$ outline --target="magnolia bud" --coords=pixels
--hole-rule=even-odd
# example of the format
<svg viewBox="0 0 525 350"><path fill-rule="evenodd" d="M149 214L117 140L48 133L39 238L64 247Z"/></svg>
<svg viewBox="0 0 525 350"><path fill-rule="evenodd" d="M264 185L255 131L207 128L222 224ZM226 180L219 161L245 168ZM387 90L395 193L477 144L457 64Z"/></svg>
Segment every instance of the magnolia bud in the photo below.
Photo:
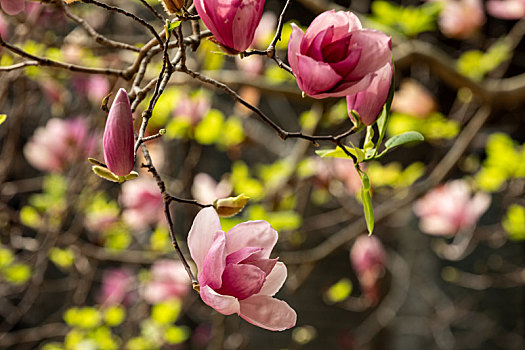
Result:
<svg viewBox="0 0 525 350"><path fill-rule="evenodd" d="M161 4L162 3L165 10L168 14L177 14L181 8L183 8L185 4L185 0L161 0Z"/></svg>
<svg viewBox="0 0 525 350"><path fill-rule="evenodd" d="M124 89L119 89L117 94L110 109L106 123L103 139L104 153L105 162L109 170L118 176L123 177L127 176L132 170L134 166L134 140L133 119L128 96Z"/></svg>
<svg viewBox="0 0 525 350"><path fill-rule="evenodd" d="M238 195L240 196L235 197L231 197L220 199L214 201L213 205L217 212L220 217L230 217L240 212L248 202L249 198L243 194Z"/></svg>

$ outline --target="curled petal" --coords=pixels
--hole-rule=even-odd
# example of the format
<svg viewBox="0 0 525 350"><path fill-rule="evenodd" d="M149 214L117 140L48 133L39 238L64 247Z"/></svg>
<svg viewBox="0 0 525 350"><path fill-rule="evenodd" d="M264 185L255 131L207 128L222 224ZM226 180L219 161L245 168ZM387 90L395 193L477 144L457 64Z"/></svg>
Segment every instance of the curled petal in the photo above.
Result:
<svg viewBox="0 0 525 350"><path fill-rule="evenodd" d="M226 259L226 263L229 264L237 264L249 258L254 254L262 251L263 249L264 248L254 247L244 247L239 250L228 255Z"/></svg>
<svg viewBox="0 0 525 350"><path fill-rule="evenodd" d="M360 79L366 75L379 69L391 60L391 38L379 31L368 29L363 29L352 34L351 45L357 44L357 46L361 48L361 53L359 61L357 65L345 79L350 80Z"/></svg>
<svg viewBox="0 0 525 350"><path fill-rule="evenodd" d="M222 278L222 287L215 291L223 295L230 295L242 300L247 298L259 292L261 289L265 279L266 275L262 270L255 266L247 264L228 264L225 269Z"/></svg>
<svg viewBox="0 0 525 350"><path fill-rule="evenodd" d="M297 72L298 66L297 60L297 56L300 52L300 48L302 40L304 36L304 32L296 25L292 22L292 32L289 39L288 50L288 59L290 66L294 72Z"/></svg>
<svg viewBox="0 0 525 350"><path fill-rule="evenodd" d="M202 270L204 260L214 240L216 232L221 231L220 221L215 209L211 207L203 208L196 216L188 235L188 245L192 258L196 264L198 271Z"/></svg>
<svg viewBox="0 0 525 350"><path fill-rule="evenodd" d="M240 312L240 308L239 301L235 297L227 295L222 295L216 292L208 286L203 286L200 290L200 295L202 299L205 303L219 312L225 315L229 315Z"/></svg>
<svg viewBox="0 0 525 350"><path fill-rule="evenodd" d="M226 251L227 255L237 251L245 247L259 247L263 249L259 252L252 255L254 259L265 259L269 258L270 254L278 239L278 233L272 228L270 224L264 221L249 221L237 225L226 233Z"/></svg>
<svg viewBox="0 0 525 350"><path fill-rule="evenodd" d="M220 288L222 284L222 275L225 269L226 265L225 242L225 235L223 231L218 231L214 240L203 262L202 270L199 270L199 283L202 285L209 285L211 288L216 289Z"/></svg>
<svg viewBox="0 0 525 350"><path fill-rule="evenodd" d="M281 331L293 327L296 323L297 316L295 311L285 302L266 295L255 295L240 302L240 316L249 322L259 327L274 331Z"/></svg>
<svg viewBox="0 0 525 350"><path fill-rule="evenodd" d="M305 34L305 40L308 47L312 43L316 35L321 31L326 30L329 26L334 26L334 39L339 39L347 33L351 31L355 31L362 28L360 21L356 15L350 12L329 10L321 14L314 19L308 28Z"/></svg>
<svg viewBox="0 0 525 350"><path fill-rule="evenodd" d="M287 269L284 263L280 262L277 262L271 272L266 276L266 280L258 295L263 295L272 296L276 294L280 289L284 283L287 277Z"/></svg>
<svg viewBox="0 0 525 350"><path fill-rule="evenodd" d="M297 56L298 64L298 74L301 78L298 82L300 89L312 97L319 98L318 94L331 89L338 83L341 81L342 77L335 72L327 63L316 61L310 57L298 54Z"/></svg>

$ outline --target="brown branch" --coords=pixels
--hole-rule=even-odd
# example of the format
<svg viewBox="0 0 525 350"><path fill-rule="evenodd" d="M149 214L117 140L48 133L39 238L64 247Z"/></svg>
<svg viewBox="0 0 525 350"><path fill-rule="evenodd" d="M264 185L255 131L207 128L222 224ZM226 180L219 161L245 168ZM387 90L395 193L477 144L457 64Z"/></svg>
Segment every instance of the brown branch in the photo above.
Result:
<svg viewBox="0 0 525 350"><path fill-rule="evenodd" d="M138 52L140 51L140 48L124 43L116 41L111 40L102 35L94 30L83 18L79 17L72 13L66 5L60 0L56 0L55 2L64 12L69 18L84 28L85 31L98 43L102 45L114 48L128 50Z"/></svg>
<svg viewBox="0 0 525 350"><path fill-rule="evenodd" d="M14 53L22 57L30 59L39 63L40 65L64 69L76 72L91 74L95 74L110 75L121 77L127 80L124 74L124 71L115 69L107 68L95 68L82 66L56 61L46 58L36 56L29 53L17 47L6 42L0 37L0 46L4 47Z"/></svg>

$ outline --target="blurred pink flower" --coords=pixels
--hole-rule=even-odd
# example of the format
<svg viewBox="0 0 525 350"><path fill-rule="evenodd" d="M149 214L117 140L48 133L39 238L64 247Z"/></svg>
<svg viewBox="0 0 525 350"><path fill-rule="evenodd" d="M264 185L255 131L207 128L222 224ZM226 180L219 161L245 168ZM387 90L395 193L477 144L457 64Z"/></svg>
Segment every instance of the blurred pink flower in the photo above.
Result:
<svg viewBox="0 0 525 350"><path fill-rule="evenodd" d="M366 89L355 94L346 96L348 113L351 120L355 123L354 117L351 113L351 111L357 112L363 125L371 125L376 121L384 106L388 97L392 81L393 73L393 65L390 63L381 68L374 74L370 83Z"/></svg>
<svg viewBox="0 0 525 350"><path fill-rule="evenodd" d="M270 330L283 330L293 327L296 322L296 312L285 302L272 297L282 287L287 275L287 270L285 265L277 259L269 259L270 253L277 241L278 234L266 221L251 221L238 224L226 233L221 228L219 218L212 206L201 210L196 216L188 236L188 246L192 257L197 266L201 297L204 302L224 315L237 314L254 325Z"/></svg>
<svg viewBox="0 0 525 350"><path fill-rule="evenodd" d="M465 39L472 36L475 33L482 27L485 22L485 17L482 0L440 0L444 2L444 7L440 14L439 21L439 25L444 35L452 38Z"/></svg>
<svg viewBox="0 0 525 350"><path fill-rule="evenodd" d="M103 139L104 153L104 158L108 169L116 175L121 176L126 176L132 171L135 163L134 152L134 140L133 118L131 110L130 103L126 90L120 88L111 106L106 122Z"/></svg>
<svg viewBox="0 0 525 350"><path fill-rule="evenodd" d="M63 119L53 118L48 121L45 127L38 127L24 148L24 155L31 165L38 169L45 171L63 171L68 166L78 161L83 160L95 152L98 139L96 135L89 133L89 129L86 119L80 118L61 120Z"/></svg>
<svg viewBox="0 0 525 350"><path fill-rule="evenodd" d="M194 126L198 124L208 112L211 108L211 104L209 98L204 93L198 93L193 96L186 96L182 97L178 102L176 107L173 112L173 116L176 118L182 118L187 120Z"/></svg>
<svg viewBox="0 0 525 350"><path fill-rule="evenodd" d="M153 179L141 177L132 181L128 181L122 184L122 192L120 197L120 201L124 208L122 215L123 219L128 225L137 230L141 230L145 229L150 225L156 225L164 221L164 206L162 197L156 183Z"/></svg>
<svg viewBox="0 0 525 350"><path fill-rule="evenodd" d="M25 0L0 0L0 6L5 13L9 15L15 15L25 10Z"/></svg>
<svg viewBox="0 0 525 350"><path fill-rule="evenodd" d="M208 29L212 32L217 43L221 45L227 52L234 54L245 51L249 47L253 40L257 26L259 25L263 11L265 0L252 0L248 1L238 0L233 1L215 0L195 0L194 4L198 14Z"/></svg>
<svg viewBox="0 0 525 350"><path fill-rule="evenodd" d="M481 216L488 208L491 202L491 197L487 193L479 192L472 197L470 188L465 180L454 180L438 187L429 192L422 198L415 203L413 209L415 213L420 219L419 227L423 232L433 235L452 235L463 229L468 229L473 227Z"/></svg>
<svg viewBox="0 0 525 350"><path fill-rule="evenodd" d="M142 291L144 299L149 303L154 304L173 298L182 298L189 292L191 282L183 265L180 261L169 260L160 260L154 263L151 268L151 280L147 282Z"/></svg>
<svg viewBox="0 0 525 350"><path fill-rule="evenodd" d="M315 166L315 180L314 184L320 187L329 188L332 180L337 179L343 183L348 194L354 195L358 193L362 185L361 179L351 159L339 158L321 158L316 156L313 159ZM361 162L360 167L363 171L364 166Z"/></svg>
<svg viewBox="0 0 525 350"><path fill-rule="evenodd" d="M370 236L362 235L357 237L350 251L350 260L359 280L362 290L365 295L373 304L377 304L380 298L378 282L381 277L384 273L384 267L386 260L386 254L380 240L375 236Z"/></svg>
<svg viewBox="0 0 525 350"><path fill-rule="evenodd" d="M0 37L1 37L5 40L7 40L8 34L9 33L8 29L8 23L2 14L0 12ZM0 51L1 53L1 49L0 47Z"/></svg>
<svg viewBox="0 0 525 350"><path fill-rule="evenodd" d="M525 17L525 0L491 0L486 2L487 12L492 16L497 18L509 20L513 20L520 19Z"/></svg>
<svg viewBox="0 0 525 350"><path fill-rule="evenodd" d="M399 90L394 95L391 110L397 112L421 118L424 118L436 110L436 103L434 97L420 84L416 80L406 79L401 82Z"/></svg>
<svg viewBox="0 0 525 350"><path fill-rule="evenodd" d="M73 83L73 87L77 95L82 95L87 97L91 102L95 104L100 105L104 97L109 94L110 90L110 86L108 81L106 77L101 75L90 75L86 76L82 75L74 78Z"/></svg>
<svg viewBox="0 0 525 350"><path fill-rule="evenodd" d="M98 300L99 304L112 304L129 303L131 298L130 292L133 290L135 282L135 278L130 271L120 268L116 268L112 269L108 269L103 273L101 291Z"/></svg>
<svg viewBox="0 0 525 350"><path fill-rule="evenodd" d="M368 87L378 70L391 63L391 39L382 32L370 29L363 29L359 19L355 14L348 12L331 10L323 13L316 17L305 32L293 23L288 48L288 59L291 67L296 77L299 88L313 98L340 97L356 94Z"/></svg>
<svg viewBox="0 0 525 350"><path fill-rule="evenodd" d="M235 58L235 62L239 70L245 73L249 76L258 76L262 72L264 65L264 61L262 57L257 55L253 55L243 58L236 56Z"/></svg>
<svg viewBox="0 0 525 350"><path fill-rule="evenodd" d="M224 179L218 183L209 175L205 173L198 173L194 178L192 188L191 190L193 198L199 202L205 204L209 204L213 203L216 199L221 198L225 198L229 196L232 191L232 187L228 180Z"/></svg>
<svg viewBox="0 0 525 350"><path fill-rule="evenodd" d="M253 47L261 49L266 49L267 42L266 44L267 39L273 36L275 32L277 24L277 19L276 15L272 12L264 12L262 16L259 24L255 32L254 37L252 44Z"/></svg>

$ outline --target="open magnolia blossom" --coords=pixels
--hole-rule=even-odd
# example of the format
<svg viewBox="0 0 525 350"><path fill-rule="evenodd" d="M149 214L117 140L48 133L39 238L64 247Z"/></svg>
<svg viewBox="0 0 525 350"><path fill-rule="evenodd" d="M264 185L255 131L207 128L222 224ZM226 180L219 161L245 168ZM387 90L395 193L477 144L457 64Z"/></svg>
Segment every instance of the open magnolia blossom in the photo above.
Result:
<svg viewBox="0 0 525 350"><path fill-rule="evenodd" d="M293 327L296 322L296 312L285 302L272 297L282 286L287 276L287 270L285 265L277 259L270 259L270 254L279 237L277 233L266 221L250 221L239 224L226 233L221 228L218 215L214 208L208 207L200 211L197 215L188 236L188 244L190 253L198 268L198 278L201 298L205 303L224 315L237 314L252 324L269 330L280 331Z"/></svg>
<svg viewBox="0 0 525 350"><path fill-rule="evenodd" d="M288 47L288 59L292 70L296 77L299 88L305 93L313 98L342 97L355 94L366 89L372 84L373 78L378 75L381 68L391 65L391 38L380 31L362 28L360 21L356 15L350 12L336 11L332 10L323 13L316 17L305 32L293 24Z"/></svg>

